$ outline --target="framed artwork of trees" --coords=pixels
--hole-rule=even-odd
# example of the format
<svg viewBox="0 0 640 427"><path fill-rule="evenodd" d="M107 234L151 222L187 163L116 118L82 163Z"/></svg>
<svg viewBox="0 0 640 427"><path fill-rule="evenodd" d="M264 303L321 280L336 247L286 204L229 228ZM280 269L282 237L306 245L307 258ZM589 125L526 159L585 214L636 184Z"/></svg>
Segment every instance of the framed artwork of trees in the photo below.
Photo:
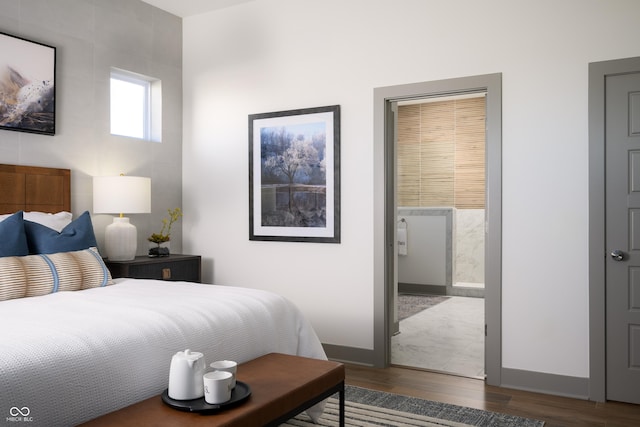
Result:
<svg viewBox="0 0 640 427"><path fill-rule="evenodd" d="M329 106L249 115L249 232L250 240L339 243L340 239L340 106Z"/></svg>

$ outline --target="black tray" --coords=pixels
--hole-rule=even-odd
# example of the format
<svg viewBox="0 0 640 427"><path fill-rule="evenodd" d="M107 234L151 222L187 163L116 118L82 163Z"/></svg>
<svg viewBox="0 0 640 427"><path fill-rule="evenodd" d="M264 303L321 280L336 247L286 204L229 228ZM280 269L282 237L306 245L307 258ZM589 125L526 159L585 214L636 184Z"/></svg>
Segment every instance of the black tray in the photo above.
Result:
<svg viewBox="0 0 640 427"><path fill-rule="evenodd" d="M213 414L240 404L249 398L251 394L251 390L247 383L236 381L236 386L232 391L230 400L219 404L210 404L205 401L204 397L191 400L177 400L173 399L168 396L168 389L162 393L162 399L164 403L173 408L178 410L190 412L197 412L203 414Z"/></svg>

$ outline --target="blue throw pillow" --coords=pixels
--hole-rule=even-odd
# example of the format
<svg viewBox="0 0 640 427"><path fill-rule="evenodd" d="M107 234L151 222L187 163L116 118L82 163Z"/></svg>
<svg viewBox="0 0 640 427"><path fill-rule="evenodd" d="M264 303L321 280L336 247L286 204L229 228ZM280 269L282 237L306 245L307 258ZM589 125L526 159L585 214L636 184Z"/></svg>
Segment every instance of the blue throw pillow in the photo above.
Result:
<svg viewBox="0 0 640 427"><path fill-rule="evenodd" d="M0 257L11 256L24 256L29 254L26 235L23 223L23 212L19 211L0 222Z"/></svg>
<svg viewBox="0 0 640 427"><path fill-rule="evenodd" d="M83 250L92 247L97 247L95 236L89 212L85 212L69 224L59 232L46 226L33 222L25 220L24 225L30 254L48 254Z"/></svg>

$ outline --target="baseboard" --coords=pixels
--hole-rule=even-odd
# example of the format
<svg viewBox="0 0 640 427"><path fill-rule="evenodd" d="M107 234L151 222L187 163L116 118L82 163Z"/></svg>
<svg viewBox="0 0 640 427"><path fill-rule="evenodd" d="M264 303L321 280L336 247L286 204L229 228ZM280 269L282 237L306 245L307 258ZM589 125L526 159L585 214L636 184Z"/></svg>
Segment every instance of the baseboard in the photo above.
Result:
<svg viewBox="0 0 640 427"><path fill-rule="evenodd" d="M373 350L327 344L322 344L326 354L329 359L341 362L369 366L374 366L374 354Z"/></svg>
<svg viewBox="0 0 640 427"><path fill-rule="evenodd" d="M484 298L485 292L484 288L457 286L422 285L420 284L398 283L398 292L400 293L420 295L439 295L473 297L480 298Z"/></svg>
<svg viewBox="0 0 640 427"><path fill-rule="evenodd" d="M587 400L589 396L589 378L575 377L521 370L506 368L502 368L501 373L501 386L503 387L541 393L581 399Z"/></svg>
<svg viewBox="0 0 640 427"><path fill-rule="evenodd" d="M401 293L415 294L436 295L447 295L447 286L433 285L412 284L406 283L398 283L398 292Z"/></svg>
<svg viewBox="0 0 640 427"><path fill-rule="evenodd" d="M529 371L506 368L501 368L501 387L546 394L588 400L589 396L589 378L575 377ZM367 366L375 366L373 350L328 344L322 344L328 359L342 362Z"/></svg>

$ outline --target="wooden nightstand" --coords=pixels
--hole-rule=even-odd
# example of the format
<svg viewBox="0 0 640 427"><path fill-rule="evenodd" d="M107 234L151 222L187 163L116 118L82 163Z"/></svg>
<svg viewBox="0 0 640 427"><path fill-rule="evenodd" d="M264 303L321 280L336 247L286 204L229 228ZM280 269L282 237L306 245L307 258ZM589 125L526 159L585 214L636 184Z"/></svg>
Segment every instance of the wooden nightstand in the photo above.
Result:
<svg viewBox="0 0 640 427"><path fill-rule="evenodd" d="M201 282L201 256L176 254L172 254L168 256L152 258L145 256L137 256L134 260L128 261L113 261L105 260L105 264L109 269L113 278L119 278L123 277L134 278L156 279L172 281L180 281Z"/></svg>

